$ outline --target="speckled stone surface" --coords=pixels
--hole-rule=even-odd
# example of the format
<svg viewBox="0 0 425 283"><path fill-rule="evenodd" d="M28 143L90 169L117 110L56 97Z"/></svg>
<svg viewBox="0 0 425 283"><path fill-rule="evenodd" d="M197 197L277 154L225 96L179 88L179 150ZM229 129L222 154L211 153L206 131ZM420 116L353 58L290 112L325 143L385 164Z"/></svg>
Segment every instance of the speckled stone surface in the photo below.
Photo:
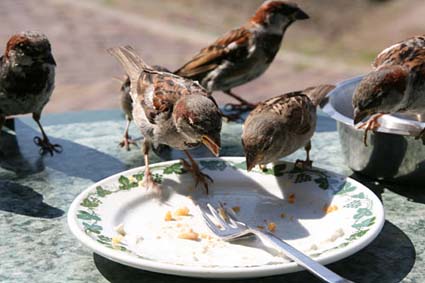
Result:
<svg viewBox="0 0 425 283"><path fill-rule="evenodd" d="M47 116L43 118L45 129L55 143L60 143L64 150L62 154L41 157L32 141L33 137L38 134L32 121L26 118L16 120L16 135L12 132L2 132L0 143L0 283L25 282L167 282L214 282L214 280L202 280L151 273L124 266L95 254L77 242L67 227L66 214L73 199L88 186L101 179L117 172L143 165L142 156L137 149L127 152L118 147L125 123L119 111L102 111ZM408 187L379 184L354 174L346 167L342 154L334 121L321 115L313 142L312 156L315 166L325 168L342 174L351 175L368 186L382 199L386 212L386 221L383 231L370 245L355 255L328 266L333 270L356 282L390 283L394 282L425 283L425 187ZM241 125L233 123L225 124L222 137L222 156L242 155L240 140ZM292 274L249 280L242 280L238 282L320 282L306 271ZM164 151L160 155L166 159L179 157L179 153ZM300 151L286 159L291 160L304 157L304 152ZM139 137L137 130L133 125L131 135ZM207 155L206 151L198 150L197 155ZM160 160L156 155L152 154L152 161Z"/></svg>

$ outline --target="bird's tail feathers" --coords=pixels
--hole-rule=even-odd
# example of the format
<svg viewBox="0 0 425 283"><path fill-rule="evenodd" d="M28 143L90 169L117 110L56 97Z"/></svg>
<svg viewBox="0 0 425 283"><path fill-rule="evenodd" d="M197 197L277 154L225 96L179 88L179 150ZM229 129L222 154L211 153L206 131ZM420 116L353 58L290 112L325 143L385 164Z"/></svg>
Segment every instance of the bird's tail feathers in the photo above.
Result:
<svg viewBox="0 0 425 283"><path fill-rule="evenodd" d="M131 81L135 81L139 78L140 74L143 70L149 70L152 68L146 64L131 46L125 46L123 47L119 47L107 49L108 53L112 55L117 58L117 59L122 65L125 70Z"/></svg>
<svg viewBox="0 0 425 283"><path fill-rule="evenodd" d="M310 99L315 106L323 106L328 100L328 96L327 98L328 93L334 89L335 87L334 85L326 84L322 85L308 88L303 91Z"/></svg>

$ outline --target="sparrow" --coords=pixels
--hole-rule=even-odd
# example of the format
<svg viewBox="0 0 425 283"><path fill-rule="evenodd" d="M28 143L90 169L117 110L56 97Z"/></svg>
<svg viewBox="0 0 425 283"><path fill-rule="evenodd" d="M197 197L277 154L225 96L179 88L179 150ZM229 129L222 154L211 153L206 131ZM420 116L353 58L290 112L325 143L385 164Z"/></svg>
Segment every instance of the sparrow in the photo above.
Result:
<svg viewBox="0 0 425 283"><path fill-rule="evenodd" d="M373 63L374 70L365 76L354 91L352 102L354 110L354 123L355 125L370 117L367 122L361 124L358 128L365 128L364 142L366 146L367 132L371 130L376 130L380 126L378 119L385 114L402 113L416 115L420 115L425 113L425 36L416 36L395 44L384 50L379 54ZM424 130L416 137L422 139L425 145L425 130Z"/></svg>
<svg viewBox="0 0 425 283"><path fill-rule="evenodd" d="M294 21L307 19L310 17L296 5L297 4L286 1L265 1L244 26L234 29L225 34L209 46L200 50L200 52L175 72L175 74L198 81L206 88L208 92L218 91L222 91L240 102L238 105L232 104L225 105L229 109L253 109L256 105L249 102L232 92L232 88L242 85L258 77L264 73L272 62L280 48L283 37L286 30Z"/></svg>
<svg viewBox="0 0 425 283"><path fill-rule="evenodd" d="M132 140L128 133L130 125L133 119L132 112L133 108L132 107L132 101L130 93L130 78L126 75L122 81L122 84L120 90L121 93L120 98L121 108L124 113L126 120L126 124L123 139L119 144L119 146L125 148L129 152L131 144L136 145L136 141ZM155 70L165 72L170 72L166 67L155 65L151 67Z"/></svg>
<svg viewBox="0 0 425 283"><path fill-rule="evenodd" d="M40 129L42 137L35 137L34 141L40 148L40 153L46 153L62 152L61 146L57 144L52 144L46 134L40 122L41 114L44 107L48 102L54 89L56 63L52 54L50 42L44 34L31 31L27 31L11 36L7 43L4 55L0 57L0 131L4 123L7 116L32 113L32 117Z"/></svg>
<svg viewBox="0 0 425 283"><path fill-rule="evenodd" d="M136 124L140 129L144 137L144 145L143 150L145 165L144 183L146 188L159 191L159 187L154 181L149 168L148 154L151 145L156 146L160 144L164 144L176 149L184 151L190 162L182 160L183 166L192 173L197 185L202 182L208 194L208 180L213 181L208 175L202 173L199 167L187 150L203 144L217 157L220 149L221 114L216 102L201 85L194 81L186 79L171 73L156 70L149 66L138 56L133 48L129 46L121 47L108 49L109 53L116 57L122 65L130 79L130 94L132 101L132 115Z"/></svg>
<svg viewBox="0 0 425 283"><path fill-rule="evenodd" d="M242 143L246 159L247 170L250 171L257 165L263 166L268 163L276 161L283 157L288 156L303 146L306 151L306 161L297 160L295 165L305 168L311 168L312 164L309 153L311 148L310 141L315 131L317 118L316 113L317 106L324 102L327 94L336 87L332 85L319 85L321 86L312 87L299 91L292 92L271 98L257 105L255 109L251 111L243 125L242 139Z"/></svg>

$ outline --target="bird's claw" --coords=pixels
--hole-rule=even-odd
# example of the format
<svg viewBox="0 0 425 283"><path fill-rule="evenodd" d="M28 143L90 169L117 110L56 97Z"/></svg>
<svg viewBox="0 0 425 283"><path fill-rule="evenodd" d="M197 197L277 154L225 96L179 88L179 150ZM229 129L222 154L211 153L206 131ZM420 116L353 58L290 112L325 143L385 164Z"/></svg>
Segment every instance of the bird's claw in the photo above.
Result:
<svg viewBox="0 0 425 283"><path fill-rule="evenodd" d="M295 163L295 167L302 169L312 169L312 165L313 161L311 160L301 160L297 159Z"/></svg>
<svg viewBox="0 0 425 283"><path fill-rule="evenodd" d="M64 151L63 150L62 146L58 144L51 144L48 138L41 138L36 136L33 140L36 145L40 147L40 149L39 151L41 155L43 155L48 152L52 157L56 151L56 153L61 153Z"/></svg>
<svg viewBox="0 0 425 283"><path fill-rule="evenodd" d="M124 137L122 141L119 144L119 145L121 148L125 148L128 151L130 151L130 145L134 145L134 146L138 147L136 141L132 140L131 137Z"/></svg>
<svg viewBox="0 0 425 283"><path fill-rule="evenodd" d="M378 116L370 118L367 122L362 123L361 125L356 128L359 129L365 129L364 138L363 137L363 142L365 146L368 146L367 141L368 132L371 131L369 130L376 131L381 125L378 121L378 119L383 115L378 115Z"/></svg>
<svg viewBox="0 0 425 283"><path fill-rule="evenodd" d="M202 183L208 195L209 190L208 183L209 180L212 184L214 182L212 178L208 175L202 172L201 171L196 163L192 164L189 164L186 160L182 159L181 160L182 164L184 168L188 171L192 173L192 175L195 180L195 187L197 187L199 183Z"/></svg>
<svg viewBox="0 0 425 283"><path fill-rule="evenodd" d="M160 186L154 180L151 173L148 173L145 177L143 182L143 186L145 187L147 191L151 191L150 190L159 195L160 195L162 191Z"/></svg>

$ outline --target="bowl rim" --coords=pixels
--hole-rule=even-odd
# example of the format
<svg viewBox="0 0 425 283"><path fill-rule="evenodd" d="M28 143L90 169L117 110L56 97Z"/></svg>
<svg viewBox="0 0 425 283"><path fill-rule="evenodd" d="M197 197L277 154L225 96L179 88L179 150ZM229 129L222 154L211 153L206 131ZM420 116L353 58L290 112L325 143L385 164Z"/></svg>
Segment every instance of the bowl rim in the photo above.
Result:
<svg viewBox="0 0 425 283"><path fill-rule="evenodd" d="M376 131L379 132L393 134L412 136L418 136L425 127L425 122L416 121L396 116L391 114L388 114L383 116L378 120L381 125ZM335 108L333 104L335 97L339 95L340 91L345 88L349 85L360 82L364 75L359 75L337 83L335 88L329 93L327 97L329 98L325 104L320 109L333 119L346 125L350 126L354 128L353 119L341 113Z"/></svg>

